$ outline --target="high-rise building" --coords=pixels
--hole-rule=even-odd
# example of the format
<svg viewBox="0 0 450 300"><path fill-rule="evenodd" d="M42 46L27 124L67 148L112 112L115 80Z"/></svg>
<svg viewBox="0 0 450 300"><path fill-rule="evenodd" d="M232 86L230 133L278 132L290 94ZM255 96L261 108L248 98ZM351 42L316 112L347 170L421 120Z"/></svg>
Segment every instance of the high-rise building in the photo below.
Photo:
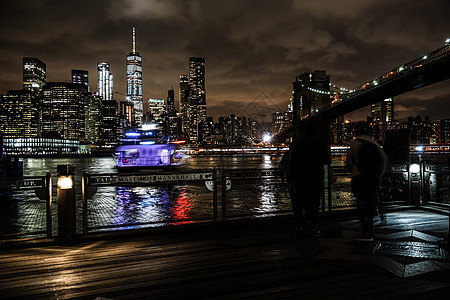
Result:
<svg viewBox="0 0 450 300"><path fill-rule="evenodd" d="M206 121L206 100L205 77L205 59L202 57L190 57L189 62L189 104L188 115L189 129L189 138L190 142L197 142L203 139L203 138L199 136L200 132L199 125L200 124Z"/></svg>
<svg viewBox="0 0 450 300"><path fill-rule="evenodd" d="M181 123L181 129L183 133L187 135L189 130L189 124L188 120L189 118L188 114L189 106L189 79L188 75L180 75L179 88L179 101L180 105Z"/></svg>
<svg viewBox="0 0 450 300"><path fill-rule="evenodd" d="M290 111L286 111L284 112L276 112L272 114L272 133L276 133L289 127L292 125L292 112Z"/></svg>
<svg viewBox="0 0 450 300"><path fill-rule="evenodd" d="M131 127L134 126L135 122L134 106L133 103L126 101L120 101L119 106L119 117L120 127L121 133L120 131L120 136L124 133L126 129Z"/></svg>
<svg viewBox="0 0 450 300"><path fill-rule="evenodd" d="M168 89L167 106L167 112L169 116L174 116L176 113L175 102L174 97L174 93L173 86L169 91Z"/></svg>
<svg viewBox="0 0 450 300"><path fill-rule="evenodd" d="M371 105L371 114L372 122L376 124L380 123L381 122L390 122L394 120L394 113L393 98L387 98L387 99Z"/></svg>
<svg viewBox="0 0 450 300"><path fill-rule="evenodd" d="M135 119L138 126L143 123L143 92L142 69L142 58L136 50L136 43L135 28L133 28L132 41L132 51L128 54L126 58L127 62L127 101L132 102L134 106Z"/></svg>
<svg viewBox="0 0 450 300"><path fill-rule="evenodd" d="M14 90L8 91L7 95L2 95L0 105L0 136L7 137L37 137L39 132L39 99L36 92L26 90Z"/></svg>
<svg viewBox="0 0 450 300"><path fill-rule="evenodd" d="M157 124L162 125L164 121L165 109L166 111L165 103L164 99L156 99L150 98L148 101L148 111L150 116L148 121L152 123L156 123Z"/></svg>
<svg viewBox="0 0 450 300"><path fill-rule="evenodd" d="M102 100L102 109L101 114L102 118L101 127L101 136L102 142L106 148L113 148L118 144L119 124L118 108L117 101L113 100Z"/></svg>
<svg viewBox="0 0 450 300"><path fill-rule="evenodd" d="M218 128L219 132L222 137L222 141L227 144L237 144L242 145L251 143L251 129L252 125L250 120L244 116L235 116L233 113L232 115L223 117L219 117Z"/></svg>
<svg viewBox="0 0 450 300"><path fill-rule="evenodd" d="M62 82L48 82L43 89L42 104L42 112L41 123L42 135L48 137L85 141L85 110L86 94L84 89L81 85L77 84Z"/></svg>
<svg viewBox="0 0 450 300"><path fill-rule="evenodd" d="M101 96L103 100L112 100L114 99L113 94L113 76L110 69L110 63L108 62L99 62L97 67L98 75L98 84L97 89L98 87L97 93Z"/></svg>
<svg viewBox="0 0 450 300"><path fill-rule="evenodd" d="M85 136L86 142L97 145L101 143L102 139L102 127L103 123L102 112L102 102L103 102L102 98L98 95L88 93L86 94L85 111Z"/></svg>
<svg viewBox="0 0 450 300"><path fill-rule="evenodd" d="M88 71L86 70L78 70L72 69L71 78L72 76L72 83L81 84L85 88L88 93L90 89L89 86L89 80Z"/></svg>
<svg viewBox="0 0 450 300"><path fill-rule="evenodd" d="M23 90L29 90L40 91L46 83L46 64L37 58L33 57L23 57Z"/></svg>

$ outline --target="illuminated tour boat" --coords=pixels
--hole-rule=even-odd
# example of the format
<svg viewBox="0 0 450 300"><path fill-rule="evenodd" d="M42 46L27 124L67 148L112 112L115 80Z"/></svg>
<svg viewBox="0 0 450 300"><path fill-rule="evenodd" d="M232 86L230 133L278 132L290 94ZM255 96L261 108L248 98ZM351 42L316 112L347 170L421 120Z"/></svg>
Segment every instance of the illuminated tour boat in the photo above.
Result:
<svg viewBox="0 0 450 300"><path fill-rule="evenodd" d="M123 139L121 139L121 145L116 148L115 154L118 160L116 167L121 172L133 172L142 170L157 169L171 169L183 164L183 155L176 149L186 141L181 141L163 142L158 133L157 125L151 124L147 124L142 126L140 129L126 132Z"/></svg>

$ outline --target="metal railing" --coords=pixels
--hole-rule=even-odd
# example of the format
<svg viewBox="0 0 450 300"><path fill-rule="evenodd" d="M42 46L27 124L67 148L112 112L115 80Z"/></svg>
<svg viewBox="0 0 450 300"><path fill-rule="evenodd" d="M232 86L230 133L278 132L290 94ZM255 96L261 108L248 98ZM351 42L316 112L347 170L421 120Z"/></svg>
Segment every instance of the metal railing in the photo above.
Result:
<svg viewBox="0 0 450 300"><path fill-rule="evenodd" d="M82 174L83 229L83 234L93 231L125 229L148 227L159 225L178 224L185 224L202 221L217 221L218 217L217 198L217 174L216 169L204 170L180 171L134 174ZM104 190L100 194L100 188Z"/></svg>
<svg viewBox="0 0 450 300"><path fill-rule="evenodd" d="M4 178L0 179L0 205L2 206L0 210L0 238L9 238L29 236L43 236L52 237L52 181L51 174L48 173L44 176L32 176L8 178Z"/></svg>
<svg viewBox="0 0 450 300"><path fill-rule="evenodd" d="M437 164L422 162L420 172L421 170L421 204L430 204L442 206L446 206L450 207L450 169L449 167Z"/></svg>
<svg viewBox="0 0 450 300"><path fill-rule="evenodd" d="M291 202L286 183L280 170L271 168L235 169L215 168L204 170L183 170L138 174L83 174L81 188L81 202L77 205L80 209L78 233L86 234L94 232L174 225L188 224L196 222L224 222L236 219L258 218L292 214ZM20 177L0 180L0 190L2 209L0 213L2 218L0 238L8 238L19 236L52 236L52 223L57 219L52 211L52 191L51 176L49 172L45 177ZM381 206L396 205L437 205L450 208L450 169L444 166L422 162L418 171L411 171L410 165L389 165L381 182L379 197ZM325 213L339 210L355 208L351 192L351 174L343 167L327 167L325 185L320 208ZM20 219L13 215L24 214ZM21 207L17 207L17 203L25 203Z"/></svg>

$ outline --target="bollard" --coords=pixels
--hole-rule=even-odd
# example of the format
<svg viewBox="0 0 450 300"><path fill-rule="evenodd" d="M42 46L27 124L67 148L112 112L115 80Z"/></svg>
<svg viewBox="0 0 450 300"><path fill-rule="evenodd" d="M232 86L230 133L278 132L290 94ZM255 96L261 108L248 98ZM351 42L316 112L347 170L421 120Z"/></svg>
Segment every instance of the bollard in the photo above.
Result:
<svg viewBox="0 0 450 300"><path fill-rule="evenodd" d="M417 163L413 163L409 165L409 171L408 169L409 177L409 204L416 205L414 206L419 206L422 204L421 201L421 185L422 164Z"/></svg>
<svg viewBox="0 0 450 300"><path fill-rule="evenodd" d="M58 177L57 178L57 194L58 216L58 236L65 238L75 235L76 231L76 213L75 196L74 177L75 169L73 165L58 165L57 168Z"/></svg>

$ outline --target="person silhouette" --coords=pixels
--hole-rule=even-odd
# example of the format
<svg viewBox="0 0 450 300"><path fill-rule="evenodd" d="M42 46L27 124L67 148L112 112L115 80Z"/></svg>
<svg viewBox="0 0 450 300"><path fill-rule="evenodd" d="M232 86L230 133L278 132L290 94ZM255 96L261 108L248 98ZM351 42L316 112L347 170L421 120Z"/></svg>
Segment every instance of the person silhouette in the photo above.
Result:
<svg viewBox="0 0 450 300"><path fill-rule="evenodd" d="M316 129L310 125L306 125L303 129L303 137L293 146L290 163L291 186L293 190L291 197L295 225L294 232L295 235L299 234L307 222L311 224L310 232L314 235L320 234L318 226L320 199L324 186L324 165L331 164L331 158L329 149L323 143L316 139L317 135Z"/></svg>
<svg viewBox="0 0 450 300"><path fill-rule="evenodd" d="M373 241L373 219L376 212L378 200L377 197L377 191L383 174L387 165L387 159L386 155L377 142L373 140L363 131L351 142L347 155L347 167L352 171L351 184L352 194L356 201L361 225L362 229L360 234L352 239L356 241L370 242Z"/></svg>

